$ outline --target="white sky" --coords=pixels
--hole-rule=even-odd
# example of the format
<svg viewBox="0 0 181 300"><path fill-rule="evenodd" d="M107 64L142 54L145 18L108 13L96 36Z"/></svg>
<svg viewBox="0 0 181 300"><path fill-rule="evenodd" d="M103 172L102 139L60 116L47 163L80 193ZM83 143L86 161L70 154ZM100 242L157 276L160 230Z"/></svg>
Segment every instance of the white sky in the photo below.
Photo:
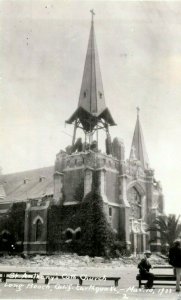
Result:
<svg viewBox="0 0 181 300"><path fill-rule="evenodd" d="M126 148L126 156L128 157L136 119L136 105L141 108L141 121L146 145L151 165L155 170L156 179L161 180L165 196L167 213L181 213L181 191L180 186L181 158L181 12L181 2L113 1L62 1L0 0L0 7L0 118L0 164L4 173L13 172L47 166L54 164L55 155L60 149L64 149L71 142L71 138L63 132L72 135L73 129L70 125L64 128L64 123L76 109L78 101L87 46L90 27L90 9L94 8L96 13L95 22L95 29L106 101L118 126L111 129L112 137L117 136L124 140Z"/></svg>

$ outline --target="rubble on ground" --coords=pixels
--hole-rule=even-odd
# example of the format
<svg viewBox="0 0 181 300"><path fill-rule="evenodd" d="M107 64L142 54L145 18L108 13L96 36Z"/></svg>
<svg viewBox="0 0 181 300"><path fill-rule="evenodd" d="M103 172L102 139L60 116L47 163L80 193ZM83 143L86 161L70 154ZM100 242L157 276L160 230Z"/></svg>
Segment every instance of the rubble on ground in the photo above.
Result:
<svg viewBox="0 0 181 300"><path fill-rule="evenodd" d="M84 256L78 256L76 253L72 254L58 253L60 254L48 255L36 255L24 256L24 258L20 256L13 256L5 255L0 258L0 265L19 266L23 266L32 267L36 266L43 267L68 267L66 268L73 267L94 267L109 268L120 267L129 265L130 266L136 266L143 256L144 255L138 255L136 256L132 255L129 257L122 257L111 259L100 257L89 257L88 255ZM157 255L152 255L150 260L152 265L159 265L168 264L167 260Z"/></svg>

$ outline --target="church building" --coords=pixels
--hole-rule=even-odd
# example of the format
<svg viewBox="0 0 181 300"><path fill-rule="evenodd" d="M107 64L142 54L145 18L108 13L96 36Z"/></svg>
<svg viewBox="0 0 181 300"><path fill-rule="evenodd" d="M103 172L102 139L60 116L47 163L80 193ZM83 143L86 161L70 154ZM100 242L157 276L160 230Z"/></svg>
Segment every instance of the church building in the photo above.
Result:
<svg viewBox="0 0 181 300"><path fill-rule="evenodd" d="M154 172L150 167L140 120L139 108L137 108L137 118L129 158L125 159L125 150L123 140L115 137L112 141L109 126L117 126L109 109L106 105L94 29L94 12L91 11L92 16L90 32L79 99L77 108L65 123L74 125L72 144L67 146L66 150L62 150L56 155L55 166L9 174L3 174L0 178L0 222L4 215L8 213L14 204L24 203L25 207L24 216L24 228L23 249L24 253L48 253L49 245L48 233L50 224L48 214L50 208L53 204L59 209L66 207L75 209L88 193L92 191L94 175L96 175L98 191L103 200L105 216L112 228L125 242L128 249L135 253L140 253L149 248L153 251L160 251L160 245L158 241L149 243L150 235L147 230L148 226L164 209L164 200L160 183L155 179ZM105 153L99 149L99 134L105 134ZM80 188L83 192L82 199L74 196ZM0 235L7 233L7 229L1 229ZM71 219L66 229L71 229Z"/></svg>

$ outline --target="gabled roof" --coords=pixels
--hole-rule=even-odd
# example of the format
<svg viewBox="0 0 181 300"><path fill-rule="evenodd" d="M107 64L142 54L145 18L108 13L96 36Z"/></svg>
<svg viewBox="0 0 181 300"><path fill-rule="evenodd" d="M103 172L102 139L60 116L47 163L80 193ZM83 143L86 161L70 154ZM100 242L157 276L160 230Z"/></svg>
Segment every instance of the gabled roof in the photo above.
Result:
<svg viewBox="0 0 181 300"><path fill-rule="evenodd" d="M1 175L0 180L0 181L3 185L3 188L5 192L6 196L4 200L6 202L22 201L26 201L29 199L36 199L41 198L45 196L53 195L53 182L54 166L50 166L52 167L47 167L38 169L25 171L11 174Z"/></svg>
<svg viewBox="0 0 181 300"><path fill-rule="evenodd" d="M149 167L149 161L144 140L141 124L139 118L139 108L136 109L138 110L136 124L133 137L131 149L130 156L130 160L135 159L139 160L141 162L142 166L144 169L148 169Z"/></svg>
<svg viewBox="0 0 181 300"><path fill-rule="evenodd" d="M93 119L92 127L94 127L97 122L97 119L103 118L110 125L116 125L105 103L105 99L100 68L98 53L96 43L94 28L94 23L92 18L89 40L86 57L83 75L80 93L78 107L74 113L66 122L70 124L79 117L84 129L87 130L84 126L85 114L88 119L86 119L90 124Z"/></svg>

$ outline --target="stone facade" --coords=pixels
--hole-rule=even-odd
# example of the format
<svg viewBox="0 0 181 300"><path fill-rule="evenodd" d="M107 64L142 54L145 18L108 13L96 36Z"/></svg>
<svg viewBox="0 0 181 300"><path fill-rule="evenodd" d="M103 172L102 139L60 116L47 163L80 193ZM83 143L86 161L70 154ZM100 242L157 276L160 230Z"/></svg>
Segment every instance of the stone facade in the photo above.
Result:
<svg viewBox="0 0 181 300"><path fill-rule="evenodd" d="M98 181L97 190L102 197L105 204L105 213L110 224L117 233L121 240L125 240L128 246L134 254L142 252L147 248L151 246L151 250L156 251L160 251L158 243L149 245L148 242L150 238L146 229L148 225L158 214L163 212L164 205L162 190L159 182L156 182L154 178L154 171L151 169L144 170L138 160L124 160L124 147L123 142L119 143L114 140L113 144L117 144L117 157L99 152L89 151L72 153L71 155L63 151L57 153L52 181L47 183L52 186L52 194L23 200L26 202L24 237L24 253L46 253L48 245L47 239L48 213L49 207L53 204L60 206L75 206L84 200L75 198L76 191L83 185L84 197L93 189L93 175L96 174ZM4 209L8 204L5 197L0 204L0 213L5 213Z"/></svg>

